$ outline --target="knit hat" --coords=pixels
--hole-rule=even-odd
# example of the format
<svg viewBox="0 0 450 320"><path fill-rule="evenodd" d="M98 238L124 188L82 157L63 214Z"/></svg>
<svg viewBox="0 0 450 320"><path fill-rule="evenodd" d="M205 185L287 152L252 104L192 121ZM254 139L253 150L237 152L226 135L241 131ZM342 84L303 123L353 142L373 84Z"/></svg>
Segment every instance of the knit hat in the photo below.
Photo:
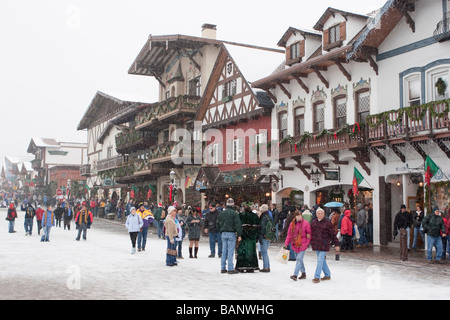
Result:
<svg viewBox="0 0 450 320"><path fill-rule="evenodd" d="M135 212L136 210L136 208L135 207L131 207L130 210L130 212L134 210Z"/></svg>
<svg viewBox="0 0 450 320"><path fill-rule="evenodd" d="M160 204L159 202L158 207L161 207L162 209L163 206L161 202Z"/></svg>
<svg viewBox="0 0 450 320"><path fill-rule="evenodd" d="M234 206L234 200L232 198L228 198L230 199L227 199L226 204L228 206Z"/></svg>

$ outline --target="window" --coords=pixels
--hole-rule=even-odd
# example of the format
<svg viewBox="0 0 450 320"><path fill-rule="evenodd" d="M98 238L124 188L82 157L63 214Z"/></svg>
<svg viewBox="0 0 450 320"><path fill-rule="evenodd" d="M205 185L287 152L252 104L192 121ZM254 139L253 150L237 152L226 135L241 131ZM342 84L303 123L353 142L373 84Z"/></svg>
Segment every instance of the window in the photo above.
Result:
<svg viewBox="0 0 450 320"><path fill-rule="evenodd" d="M406 100L407 106L413 106L420 105L421 101L421 79L419 75L414 75L416 76L412 76L405 80L405 86Z"/></svg>
<svg viewBox="0 0 450 320"><path fill-rule="evenodd" d="M112 155L113 147L111 146L107 148L107 159L113 158L112 157Z"/></svg>
<svg viewBox="0 0 450 320"><path fill-rule="evenodd" d="M232 96L236 94L237 84L237 80L235 79L224 84L222 91L222 100L226 100L227 98Z"/></svg>
<svg viewBox="0 0 450 320"><path fill-rule="evenodd" d="M199 76L189 81L189 95L194 96L200 96L201 94L201 76Z"/></svg>
<svg viewBox="0 0 450 320"><path fill-rule="evenodd" d="M211 147L211 151L212 165L218 165L219 163L219 144L213 144Z"/></svg>
<svg viewBox="0 0 450 320"><path fill-rule="evenodd" d="M300 136L304 134L305 130L305 125L304 118L305 108L303 107L299 107L294 110L294 128L295 136Z"/></svg>
<svg viewBox="0 0 450 320"><path fill-rule="evenodd" d="M324 102L320 102L314 105L314 131L317 132L324 130L324 126L325 108L325 104Z"/></svg>
<svg viewBox="0 0 450 320"><path fill-rule="evenodd" d="M165 100L168 100L170 97L170 90L167 90L165 93Z"/></svg>
<svg viewBox="0 0 450 320"><path fill-rule="evenodd" d="M284 112L279 114L279 139L280 141L287 137L288 127L288 116L287 112Z"/></svg>
<svg viewBox="0 0 450 320"><path fill-rule="evenodd" d="M298 58L300 55L300 44L299 42L290 46L290 59L292 60Z"/></svg>
<svg viewBox="0 0 450 320"><path fill-rule="evenodd" d="M331 27L329 30L329 39L328 44L332 44L336 42L340 41L340 25L338 25Z"/></svg>
<svg viewBox="0 0 450 320"><path fill-rule="evenodd" d="M442 71L444 72L440 72L432 74L431 79L431 83L433 87L433 101L438 101L446 99L450 98L449 97L449 85L448 76L449 72L447 71ZM446 89L444 93L439 93L439 91L435 84L439 82L440 81L444 81L446 85Z"/></svg>
<svg viewBox="0 0 450 320"><path fill-rule="evenodd" d="M235 139L234 141L233 139L233 163L234 163L238 162L239 158L239 139Z"/></svg>
<svg viewBox="0 0 450 320"><path fill-rule="evenodd" d="M369 116L370 112L370 91L366 90L367 91L361 91L357 92L356 96L357 108L357 122L360 123L365 123L368 116Z"/></svg>
<svg viewBox="0 0 450 320"><path fill-rule="evenodd" d="M347 97L338 97L334 100L335 108L335 122L334 124L335 128L340 128L344 127L347 123Z"/></svg>

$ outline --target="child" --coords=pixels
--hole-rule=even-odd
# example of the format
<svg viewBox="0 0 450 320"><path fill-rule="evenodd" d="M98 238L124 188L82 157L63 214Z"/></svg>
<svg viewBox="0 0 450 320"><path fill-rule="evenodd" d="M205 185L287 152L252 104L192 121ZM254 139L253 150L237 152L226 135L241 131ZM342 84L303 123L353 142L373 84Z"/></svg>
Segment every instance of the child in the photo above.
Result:
<svg viewBox="0 0 450 320"><path fill-rule="evenodd" d="M136 214L136 209L137 208L133 207L129 210L131 214L127 216L126 224L125 225L129 232L132 245L132 247L131 254L135 254L136 250L136 243L137 237L141 228L143 227L143 221L140 215Z"/></svg>

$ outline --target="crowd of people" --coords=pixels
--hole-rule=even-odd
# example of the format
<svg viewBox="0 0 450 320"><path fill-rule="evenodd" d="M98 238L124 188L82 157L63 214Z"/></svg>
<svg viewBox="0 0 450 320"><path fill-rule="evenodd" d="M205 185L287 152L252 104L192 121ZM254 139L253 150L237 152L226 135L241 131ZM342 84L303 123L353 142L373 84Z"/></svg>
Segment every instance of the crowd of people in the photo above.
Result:
<svg viewBox="0 0 450 320"><path fill-rule="evenodd" d="M326 261L326 255L334 246L337 256L341 250L352 252L355 247L368 246L373 240L373 214L370 206L360 204L353 208L347 203L340 208L324 209L316 205L311 209L307 206L297 207L288 203L281 211L273 204L259 204L247 202L236 205L233 199L229 198L221 204L211 203L203 210L199 208L176 203L169 205L140 202L136 206L136 201L132 199L121 207L116 219L124 221L131 240L131 254L138 252L145 251L149 227L154 224L157 238L167 241L166 266L177 266L179 259L183 259L183 240L187 236L189 243L189 258L198 259L199 241L202 235L209 238L209 258L220 257L220 273L234 274L241 272L270 272L270 262L268 251L271 242L283 241L285 250L289 250L289 260L296 261L291 280L306 279L306 271L303 259L306 251L310 246L317 256L317 263L313 279L315 283L331 279L331 273ZM86 201L78 201L73 204L64 201L57 203L55 208L50 204L34 208L31 202L25 200L19 208L24 213L24 227L26 236L31 236L33 232L33 221L36 217L38 235L42 233L41 242L50 241L50 232L52 227L63 227L69 231L73 219L78 230L76 240L87 240L87 232L98 213L99 204L96 200ZM420 207L412 213L406 211L406 206L402 205L394 220L394 238L400 230L401 241L409 248L409 229L414 227L412 249L416 251L419 233L424 240L427 234L427 259L430 263L434 262L441 263L446 259L446 251L450 249L450 220L436 208L433 213L425 217ZM8 209L9 232L14 233L14 224L17 214L15 203L11 202ZM436 247L436 258L432 259L432 248ZM262 268L259 268L259 260L262 260Z"/></svg>

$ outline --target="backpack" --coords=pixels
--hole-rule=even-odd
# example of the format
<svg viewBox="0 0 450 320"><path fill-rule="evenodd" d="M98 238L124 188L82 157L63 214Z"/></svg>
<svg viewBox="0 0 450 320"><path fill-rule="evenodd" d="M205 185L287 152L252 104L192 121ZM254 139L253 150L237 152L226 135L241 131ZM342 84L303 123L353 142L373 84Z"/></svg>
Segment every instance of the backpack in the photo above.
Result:
<svg viewBox="0 0 450 320"><path fill-rule="evenodd" d="M265 235L264 235L267 240L274 241L276 238L276 230L274 222L270 216L266 224L265 231Z"/></svg>

